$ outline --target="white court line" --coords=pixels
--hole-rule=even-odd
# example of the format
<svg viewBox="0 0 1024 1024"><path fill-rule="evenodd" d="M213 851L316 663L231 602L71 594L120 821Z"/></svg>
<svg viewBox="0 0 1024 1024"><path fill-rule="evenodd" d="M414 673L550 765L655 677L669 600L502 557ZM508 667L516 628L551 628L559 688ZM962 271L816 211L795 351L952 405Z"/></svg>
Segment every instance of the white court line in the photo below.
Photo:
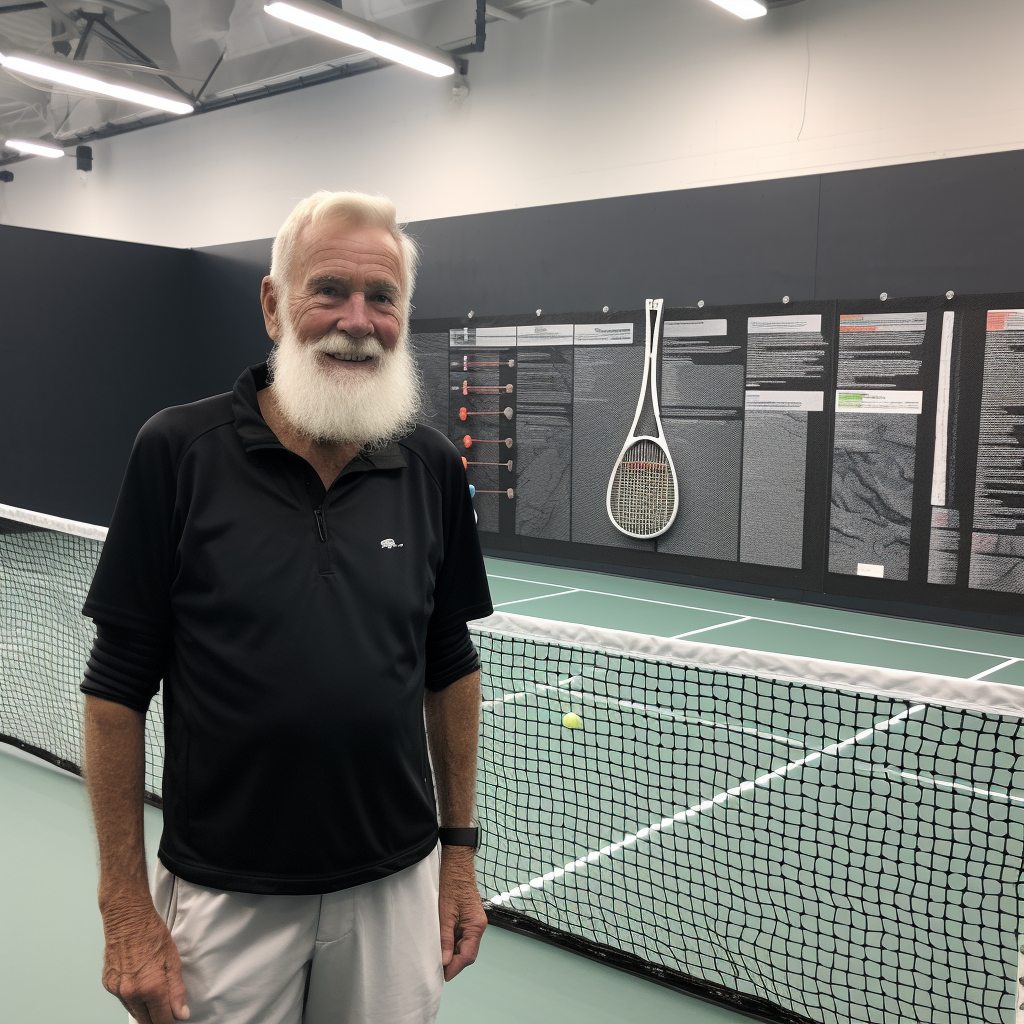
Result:
<svg viewBox="0 0 1024 1024"><path fill-rule="evenodd" d="M481 702L481 707L486 708L514 702L523 697L531 695L535 691L527 690L522 691L515 691L500 698Z"/></svg>
<svg viewBox="0 0 1024 1024"><path fill-rule="evenodd" d="M729 621L708 626L679 634L672 637L672 639L681 639L727 626L733 625L751 620L751 616L744 616Z"/></svg>
<svg viewBox="0 0 1024 1024"><path fill-rule="evenodd" d="M481 708L489 708L517 702L520 698L531 695L540 697L546 696L548 691L554 694L568 693L590 703L617 706L690 724L697 724L713 728L750 735L796 747L806 748L806 744L786 736L763 731L750 726L742 726L705 719L655 705L648 705L621 699L606 697L571 688L571 684L581 680L582 676L571 676L554 686L547 684L536 684L533 690L514 691L499 698L481 702Z"/></svg>
<svg viewBox="0 0 1024 1024"><path fill-rule="evenodd" d="M983 679L991 674L1009 666L1017 663L1022 659L1016 658L1010 658L1010 659L973 676L969 677L971 681Z"/></svg>
<svg viewBox="0 0 1024 1024"><path fill-rule="evenodd" d="M768 786L775 778L781 778L822 758L838 754L842 750L889 728L912 715L925 710L925 705L917 705L892 718L788 764L731 788L626 836L622 840L608 844L547 873L490 898L490 904L501 904L534 890L542 889L546 884L560 879L638 842L660 832L672 829L676 824L695 818L702 813L737 797L744 796L759 787Z"/></svg>
<svg viewBox="0 0 1024 1024"><path fill-rule="evenodd" d="M493 606L496 608L504 607L509 605L538 600L551 597L562 596L580 592L576 589L570 589L548 594L544 594L503 602Z"/></svg>
<svg viewBox="0 0 1024 1024"><path fill-rule="evenodd" d="M580 677L576 677L554 686L547 684L537 684L536 691L553 691L559 694L568 693L580 698L585 702L606 705L612 705L676 720L759 737L792 746L805 748L806 744L788 737L763 731L749 726L734 725L697 717L655 705L648 705L621 699L605 697L579 690L561 688Z"/></svg>
<svg viewBox="0 0 1024 1024"><path fill-rule="evenodd" d="M869 634L753 615L747 617L749 620L796 627L866 639L870 639L960 653L964 653L991 658L1002 657L989 652L979 651ZM575 588L575 592L586 593L683 609L714 613L719 615L732 614L721 610L700 606L695 606L583 588ZM535 584L537 581L488 573L488 577Z"/></svg>
<svg viewBox="0 0 1024 1024"><path fill-rule="evenodd" d="M927 785L942 789L950 789L975 795L990 799L1004 800L1013 803L1024 804L1024 796L1018 796L1014 794L986 790L950 780L932 778L901 771L880 765L856 769L873 774L879 774L887 776L912 780Z"/></svg>

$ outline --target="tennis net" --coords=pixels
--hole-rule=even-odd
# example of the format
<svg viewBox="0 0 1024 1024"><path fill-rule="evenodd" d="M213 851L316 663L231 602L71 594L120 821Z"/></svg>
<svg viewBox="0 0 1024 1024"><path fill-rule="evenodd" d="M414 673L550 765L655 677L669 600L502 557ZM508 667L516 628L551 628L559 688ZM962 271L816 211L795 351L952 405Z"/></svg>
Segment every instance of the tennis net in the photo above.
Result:
<svg viewBox="0 0 1024 1024"><path fill-rule="evenodd" d="M484 833L477 874L491 919L770 1021L824 1024L974 1024L1015 1022L1024 836L1024 688L756 652L500 614L472 624L484 685L479 773L479 815ZM0 737L74 771L80 763L80 683L93 629L79 613L102 545L103 529L0 506ZM161 703L155 701L147 728L149 798L158 803L163 756ZM580 718L578 728L563 724L570 711Z"/></svg>

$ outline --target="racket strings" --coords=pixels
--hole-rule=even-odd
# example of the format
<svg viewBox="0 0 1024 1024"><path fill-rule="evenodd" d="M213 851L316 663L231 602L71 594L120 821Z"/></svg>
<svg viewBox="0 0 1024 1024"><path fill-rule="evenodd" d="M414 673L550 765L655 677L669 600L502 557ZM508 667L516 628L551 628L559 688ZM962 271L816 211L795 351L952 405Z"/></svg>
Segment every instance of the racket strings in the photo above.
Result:
<svg viewBox="0 0 1024 1024"><path fill-rule="evenodd" d="M626 532L643 536L656 535L666 528L671 521L676 501L676 486L668 456L661 446L649 439L636 442L624 453L613 476L609 506L615 523Z"/></svg>

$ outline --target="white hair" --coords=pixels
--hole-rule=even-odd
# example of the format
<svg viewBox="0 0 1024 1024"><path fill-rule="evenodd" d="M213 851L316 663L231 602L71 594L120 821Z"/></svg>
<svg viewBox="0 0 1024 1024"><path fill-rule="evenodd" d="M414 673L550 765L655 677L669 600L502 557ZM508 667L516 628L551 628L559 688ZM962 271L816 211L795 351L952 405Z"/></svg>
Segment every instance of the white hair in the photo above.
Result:
<svg viewBox="0 0 1024 1024"><path fill-rule="evenodd" d="M299 202L282 225L273 243L270 276L280 302L288 294L291 270L297 238L306 226L316 227L332 219L338 219L354 227L375 226L387 230L395 241L399 250L400 288L400 306L403 322L408 321L419 258L419 252L415 242L399 227L395 206L389 198L356 192L320 190Z"/></svg>
<svg viewBox="0 0 1024 1024"><path fill-rule="evenodd" d="M285 319L281 337L271 354L269 364L274 392L283 415L300 433L319 442L355 442L366 448L378 448L414 429L421 401L420 379L408 342L403 339L389 352L373 337L354 338L344 332L333 330L310 344L299 341L292 323ZM332 354L374 357L378 361L375 369L351 370L341 377L326 370L321 359Z"/></svg>

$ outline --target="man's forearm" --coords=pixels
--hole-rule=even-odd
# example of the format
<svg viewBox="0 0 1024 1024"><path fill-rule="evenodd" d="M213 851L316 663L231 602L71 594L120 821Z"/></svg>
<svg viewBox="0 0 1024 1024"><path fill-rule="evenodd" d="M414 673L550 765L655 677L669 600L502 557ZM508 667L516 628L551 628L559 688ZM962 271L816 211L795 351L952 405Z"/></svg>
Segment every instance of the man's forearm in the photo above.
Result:
<svg viewBox="0 0 1024 1024"><path fill-rule="evenodd" d="M99 898L101 910L105 913L117 906L150 902L145 855L143 806L144 784L144 715L125 706L87 695L85 721L85 771L99 846L100 864Z"/></svg>
<svg viewBox="0 0 1024 1024"><path fill-rule="evenodd" d="M428 741L435 779L441 824L450 827L467 827L474 819L477 750L480 706L480 675L477 671L460 679L439 691L426 691L425 708Z"/></svg>

